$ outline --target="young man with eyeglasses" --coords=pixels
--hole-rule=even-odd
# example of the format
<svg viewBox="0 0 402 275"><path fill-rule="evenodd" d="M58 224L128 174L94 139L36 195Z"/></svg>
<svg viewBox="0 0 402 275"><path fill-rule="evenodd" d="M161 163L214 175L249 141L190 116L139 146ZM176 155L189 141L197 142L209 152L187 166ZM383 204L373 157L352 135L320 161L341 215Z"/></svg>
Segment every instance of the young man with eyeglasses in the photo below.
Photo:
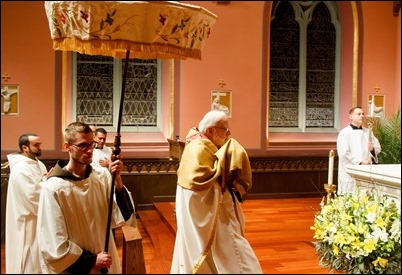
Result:
<svg viewBox="0 0 402 275"><path fill-rule="evenodd" d="M44 163L37 158L41 156L41 148L42 142L39 136L33 133L26 133L19 136L19 144L20 152L7 155L8 162L10 167L10 173L8 183L6 210L6 232L5 236L6 274L37 274L42 272L39 263L39 252L37 243L36 232L38 204L41 187L44 177L47 173L47 169Z"/></svg>
<svg viewBox="0 0 402 275"><path fill-rule="evenodd" d="M74 122L66 127L64 147L69 153L69 162L59 161L44 184L40 195L38 215L38 240L43 273L74 273L79 274L100 273L102 269L109 269L108 273L121 274L121 269L115 242L110 229L109 236L108 254L104 250L106 237L105 232L108 220L108 207L111 188L112 174L115 173L115 180L114 191L115 199L113 209L111 228L122 223L132 223L134 216L134 205L130 194L123 184L121 177L123 163L118 157L114 155L108 171L102 169L96 170L92 168L91 164L94 147L93 132L87 124L80 122Z"/></svg>
<svg viewBox="0 0 402 275"><path fill-rule="evenodd" d="M186 144L180 162L176 192L176 207L177 232L170 274L263 274L259 261L249 243L244 236L245 221L240 203L246 193L251 187L251 169L247 153L243 147L234 139L230 137L229 119L226 113L222 111L214 110L207 113L196 128L191 128L186 138Z"/></svg>

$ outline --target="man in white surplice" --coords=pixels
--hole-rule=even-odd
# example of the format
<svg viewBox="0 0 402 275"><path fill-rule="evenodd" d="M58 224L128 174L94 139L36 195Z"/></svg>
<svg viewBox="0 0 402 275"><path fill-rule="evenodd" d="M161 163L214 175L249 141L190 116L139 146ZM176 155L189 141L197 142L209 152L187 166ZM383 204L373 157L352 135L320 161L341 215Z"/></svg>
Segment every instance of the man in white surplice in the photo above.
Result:
<svg viewBox="0 0 402 275"><path fill-rule="evenodd" d="M229 137L230 133L228 118L225 112L213 110L207 113L199 124L198 128L191 128L186 138L186 145L182 155L178 172L178 183L176 193L176 205L177 231L171 270L171 274L261 274L262 270L259 262L251 246L244 236L245 222L240 202L245 194L251 187L251 169L247 153L241 145L234 139Z"/></svg>
<svg viewBox="0 0 402 275"><path fill-rule="evenodd" d="M104 251L106 239L106 231L108 219L109 200L111 192L112 173L115 173L114 198L112 202L111 228L119 224L133 224L134 214L134 206L130 192L125 187L122 182L121 173L124 164L117 155L112 159L109 172L105 169L95 169L90 165L95 144L91 128L87 124L80 122L74 122L66 127L64 147L69 153L69 162L59 160L43 185L39 201L37 230L41 264L43 273L50 273L95 274L100 273L121 274L121 267L115 242L110 229L108 233L108 252Z"/></svg>
<svg viewBox="0 0 402 275"><path fill-rule="evenodd" d="M337 153L339 158L338 171L338 182L337 193L340 195L353 192L355 187L355 181L351 175L347 173L347 165L361 165L374 164L378 163L378 155L381 151L381 147L379 142L372 132L370 133L369 129L362 127L364 116L363 110L359 107L354 107L349 111L350 124L339 132L337 139ZM370 141L369 135L373 135Z"/></svg>
<svg viewBox="0 0 402 275"><path fill-rule="evenodd" d="M46 165L37 158L41 155L41 147L42 141L36 134L30 133L26 133L19 136L19 144L20 152L6 155L10 166L10 174L8 184L6 211L6 230L5 239L6 274L37 274L42 272L39 263L39 252L37 243L36 232L38 205L40 192L42 187L42 182L47 171Z"/></svg>
<svg viewBox="0 0 402 275"><path fill-rule="evenodd" d="M107 132L104 128L97 128L94 132L94 141L97 143L93 152L92 161L91 165L94 167L98 168L102 167L108 170L109 164L111 160L112 150L110 147L106 146Z"/></svg>

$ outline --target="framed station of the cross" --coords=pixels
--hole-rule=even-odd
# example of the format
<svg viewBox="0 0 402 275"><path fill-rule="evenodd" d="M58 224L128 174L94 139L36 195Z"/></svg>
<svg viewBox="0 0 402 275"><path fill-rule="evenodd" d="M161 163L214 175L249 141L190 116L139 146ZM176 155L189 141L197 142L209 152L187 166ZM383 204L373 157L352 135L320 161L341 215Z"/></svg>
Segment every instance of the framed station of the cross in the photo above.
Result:
<svg viewBox="0 0 402 275"><path fill-rule="evenodd" d="M9 84L11 85L1 85L1 114L4 115L18 115L19 111L19 85L15 85Z"/></svg>
<svg viewBox="0 0 402 275"><path fill-rule="evenodd" d="M211 110L221 110L225 112L230 118L232 114L232 91L228 90L212 90L211 93Z"/></svg>

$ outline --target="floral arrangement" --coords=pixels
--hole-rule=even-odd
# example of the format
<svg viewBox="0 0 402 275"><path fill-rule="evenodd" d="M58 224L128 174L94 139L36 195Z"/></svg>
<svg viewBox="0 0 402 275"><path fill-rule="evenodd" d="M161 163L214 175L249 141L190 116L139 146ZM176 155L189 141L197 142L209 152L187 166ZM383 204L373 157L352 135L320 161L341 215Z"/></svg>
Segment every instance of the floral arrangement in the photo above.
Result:
<svg viewBox="0 0 402 275"><path fill-rule="evenodd" d="M391 198L379 194L374 190L356 188L355 193L342 196L335 195L326 202L325 196L321 203L321 211L315 215L314 224L311 229L315 231L314 238L319 241L314 242L316 251L319 256L320 265L333 271L339 271L351 274L401 274L401 217L399 205Z"/></svg>

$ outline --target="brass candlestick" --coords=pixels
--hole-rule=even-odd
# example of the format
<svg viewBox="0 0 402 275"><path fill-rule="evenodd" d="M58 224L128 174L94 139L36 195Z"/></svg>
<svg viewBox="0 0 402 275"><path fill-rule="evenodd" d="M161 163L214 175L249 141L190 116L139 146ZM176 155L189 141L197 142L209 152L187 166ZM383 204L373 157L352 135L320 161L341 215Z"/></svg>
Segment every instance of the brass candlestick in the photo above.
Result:
<svg viewBox="0 0 402 275"><path fill-rule="evenodd" d="M331 199L336 190L336 185L332 184L324 184L324 188L327 193L326 202L326 204L329 204L330 203L330 199Z"/></svg>

